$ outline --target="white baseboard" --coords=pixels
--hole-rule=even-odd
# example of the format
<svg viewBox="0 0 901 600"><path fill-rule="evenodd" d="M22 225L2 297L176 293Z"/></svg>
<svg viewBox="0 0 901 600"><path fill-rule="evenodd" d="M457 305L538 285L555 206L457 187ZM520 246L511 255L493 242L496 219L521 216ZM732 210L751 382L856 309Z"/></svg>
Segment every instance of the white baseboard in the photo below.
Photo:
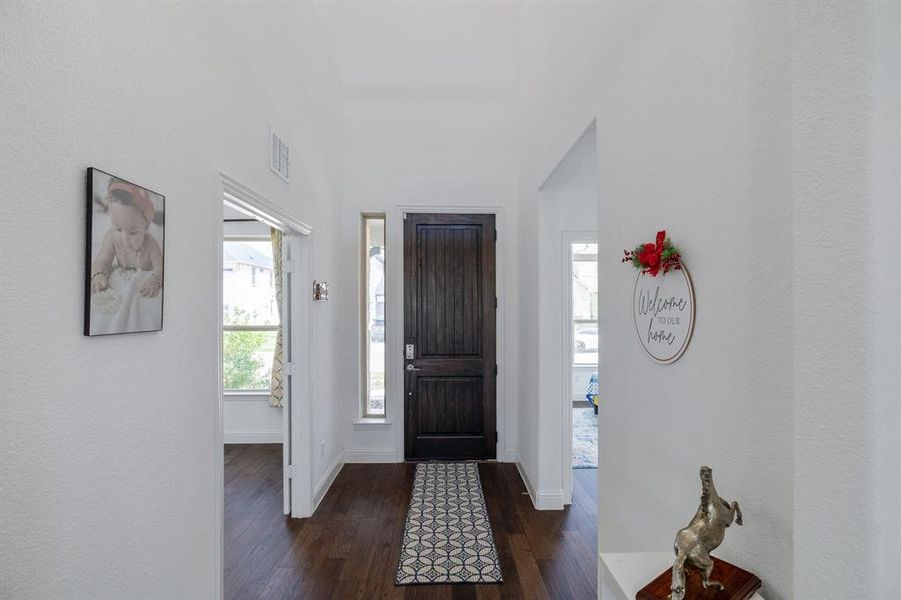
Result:
<svg viewBox="0 0 901 600"><path fill-rule="evenodd" d="M339 452L319 481L314 487L313 492L313 503L312 510L314 514L315 511L331 486L344 464L344 459L343 452Z"/></svg>
<svg viewBox="0 0 901 600"><path fill-rule="evenodd" d="M277 443L281 444L283 440L282 437L283 433L281 429L278 430L225 430L223 439L225 444L262 444Z"/></svg>
<svg viewBox="0 0 901 600"><path fill-rule="evenodd" d="M516 463L518 456L518 449L515 448L511 449L505 449L498 452L498 462L511 463Z"/></svg>
<svg viewBox="0 0 901 600"><path fill-rule="evenodd" d="M563 510L564 506L562 490L535 490L528 477L525 470L520 462L516 462L516 467L536 510Z"/></svg>
<svg viewBox="0 0 901 600"><path fill-rule="evenodd" d="M563 490L557 490L545 491L539 490L533 500L536 509L541 510L563 510L564 508Z"/></svg>
<svg viewBox="0 0 901 600"><path fill-rule="evenodd" d="M517 461L515 464L518 472L534 505L535 505L535 497L534 490L524 468L521 463Z"/></svg>
<svg viewBox="0 0 901 600"><path fill-rule="evenodd" d="M344 454L344 462L349 464L366 463L393 463L404 462L398 456L397 451L393 448L361 448L359 449L345 449Z"/></svg>

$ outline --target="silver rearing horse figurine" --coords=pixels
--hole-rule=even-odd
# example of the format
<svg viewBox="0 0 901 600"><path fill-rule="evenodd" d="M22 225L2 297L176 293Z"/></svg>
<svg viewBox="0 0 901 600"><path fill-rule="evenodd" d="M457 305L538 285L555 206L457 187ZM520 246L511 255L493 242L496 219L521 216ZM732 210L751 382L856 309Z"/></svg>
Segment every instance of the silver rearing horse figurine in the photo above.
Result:
<svg viewBox="0 0 901 600"><path fill-rule="evenodd" d="M696 568L701 571L702 584L705 589L711 586L725 587L719 582L709 580L715 564L709 553L718 547L724 539L725 531L733 521L742 526L742 514L737 502L729 503L719 497L712 480L712 470L704 465L700 469L702 489L700 505L689 525L678 532L674 544L676 558L672 569L671 600L681 600L685 599L686 565Z"/></svg>

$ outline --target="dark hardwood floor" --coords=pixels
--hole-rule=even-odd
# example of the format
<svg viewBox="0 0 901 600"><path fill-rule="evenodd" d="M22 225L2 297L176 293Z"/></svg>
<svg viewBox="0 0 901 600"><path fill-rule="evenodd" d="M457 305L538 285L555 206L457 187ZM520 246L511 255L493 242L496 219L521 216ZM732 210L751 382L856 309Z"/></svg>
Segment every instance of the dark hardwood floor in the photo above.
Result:
<svg viewBox="0 0 901 600"><path fill-rule="evenodd" d="M592 599L597 598L596 469L573 470L574 503L562 511L535 511L513 464L480 463L480 473L505 581L494 585L434 585L397 587L393 585L415 464L345 465L312 519L291 519L281 514L281 447L277 445L227 445L225 453L225 596L226 600L289 599L474 599L509 598Z"/></svg>

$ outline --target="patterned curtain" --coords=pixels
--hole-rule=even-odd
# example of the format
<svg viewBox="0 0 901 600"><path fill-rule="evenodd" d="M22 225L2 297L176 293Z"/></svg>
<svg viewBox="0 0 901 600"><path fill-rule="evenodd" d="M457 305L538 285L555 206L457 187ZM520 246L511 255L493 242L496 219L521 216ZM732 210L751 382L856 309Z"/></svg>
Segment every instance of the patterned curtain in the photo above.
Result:
<svg viewBox="0 0 901 600"><path fill-rule="evenodd" d="M282 243L283 235L281 231L271 227L271 234L273 257L274 278L277 310L279 315L279 326L277 334L272 367L270 387L270 406L276 408L284 407L284 367L282 301Z"/></svg>

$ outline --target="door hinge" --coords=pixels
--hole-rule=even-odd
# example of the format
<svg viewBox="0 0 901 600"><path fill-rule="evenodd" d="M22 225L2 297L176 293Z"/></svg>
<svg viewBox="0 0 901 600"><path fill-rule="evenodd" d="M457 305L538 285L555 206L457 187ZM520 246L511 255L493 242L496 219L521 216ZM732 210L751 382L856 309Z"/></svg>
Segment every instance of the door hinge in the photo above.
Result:
<svg viewBox="0 0 901 600"><path fill-rule="evenodd" d="M494 369L494 374L497 375L498 373L498 366L499 365L495 364Z"/></svg>
<svg viewBox="0 0 901 600"><path fill-rule="evenodd" d="M294 269L294 260L292 259L288 259L283 261L283 269L284 273L293 273Z"/></svg>
<svg viewBox="0 0 901 600"><path fill-rule="evenodd" d="M495 228L494 233L494 241L497 242L498 240L498 232Z"/></svg>
<svg viewBox="0 0 901 600"><path fill-rule="evenodd" d="M285 467L285 477L289 479L293 479L295 474L295 469L293 465L289 465Z"/></svg>
<svg viewBox="0 0 901 600"><path fill-rule="evenodd" d="M498 299L496 296L494 299L494 308L497 309L498 307Z"/></svg>
<svg viewBox="0 0 901 600"><path fill-rule="evenodd" d="M496 431L494 431L494 442L497 443L498 441L498 432Z"/></svg>
<svg viewBox="0 0 901 600"><path fill-rule="evenodd" d="M285 365L285 376L296 376L296 362L286 362Z"/></svg>

